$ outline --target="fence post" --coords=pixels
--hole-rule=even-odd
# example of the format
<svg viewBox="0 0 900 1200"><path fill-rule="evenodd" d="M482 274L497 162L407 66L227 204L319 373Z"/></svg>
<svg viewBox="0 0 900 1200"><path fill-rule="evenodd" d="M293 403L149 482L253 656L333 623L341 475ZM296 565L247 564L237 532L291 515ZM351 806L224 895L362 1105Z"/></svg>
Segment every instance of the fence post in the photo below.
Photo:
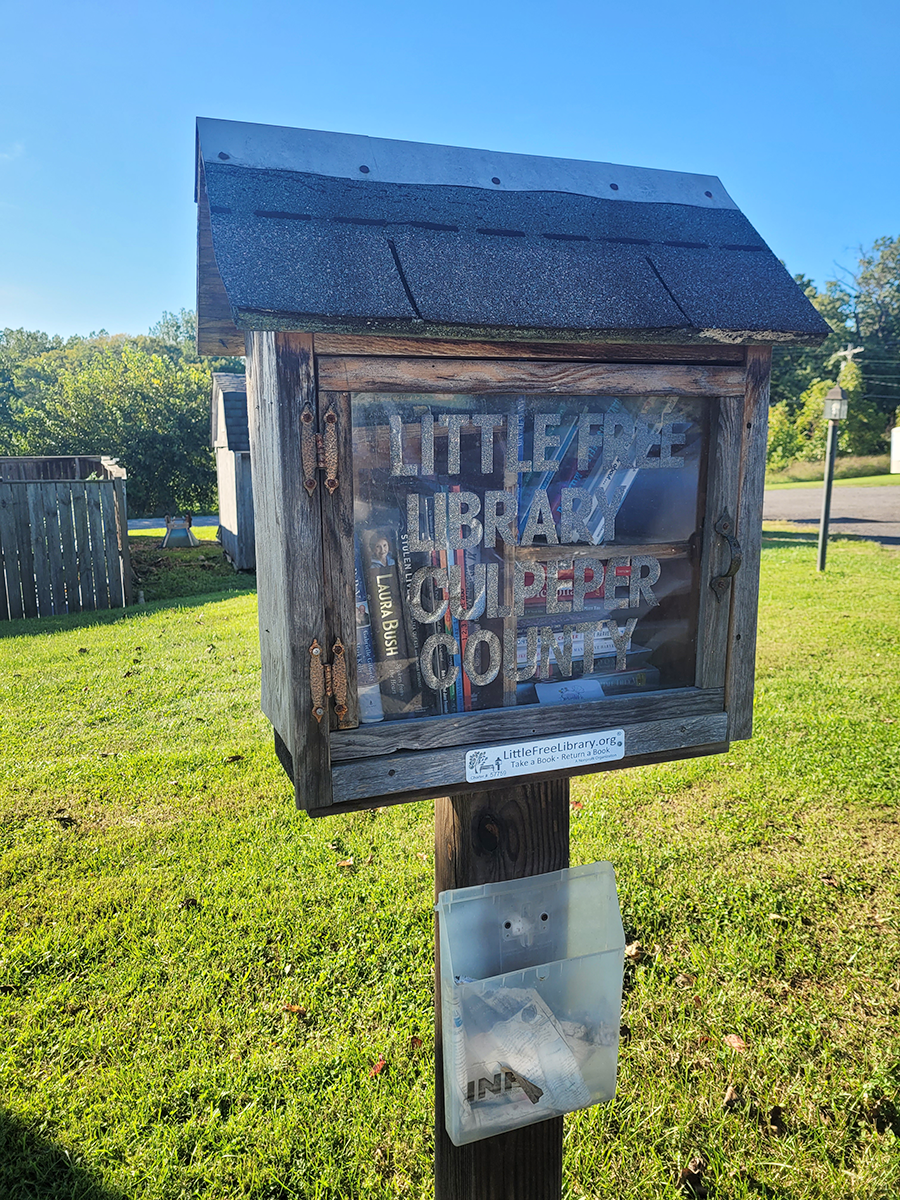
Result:
<svg viewBox="0 0 900 1200"><path fill-rule="evenodd" d="M128 536L127 505L125 486L125 480L121 478L115 478L113 482L117 530L120 551L123 580L125 606L134 605L133 578L133 573Z"/></svg>

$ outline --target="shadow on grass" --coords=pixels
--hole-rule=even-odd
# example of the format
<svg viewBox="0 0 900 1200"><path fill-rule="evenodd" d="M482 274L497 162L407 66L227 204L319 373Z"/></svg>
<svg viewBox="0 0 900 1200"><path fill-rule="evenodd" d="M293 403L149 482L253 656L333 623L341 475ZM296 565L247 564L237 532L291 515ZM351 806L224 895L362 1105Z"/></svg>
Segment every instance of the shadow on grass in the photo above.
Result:
<svg viewBox="0 0 900 1200"><path fill-rule="evenodd" d="M5 1200L125 1200L123 1193L108 1188L87 1168L71 1160L68 1153L34 1130L31 1124L0 1109L0 1196Z"/></svg>
<svg viewBox="0 0 900 1200"><path fill-rule="evenodd" d="M255 594L255 584L248 584L248 586L199 594L150 601L143 605L134 605L121 609L106 609L69 615L0 621L0 638L55 633L101 625L112 625L127 619L175 608L191 608L219 602L250 594Z"/></svg>
<svg viewBox="0 0 900 1200"><path fill-rule="evenodd" d="M763 548L769 548L781 546L800 545L817 545L818 533L808 533L797 530L783 531L773 531L763 530L762 541Z"/></svg>
<svg viewBox="0 0 900 1200"><path fill-rule="evenodd" d="M805 532L801 530L763 530L762 541L762 548L795 545L818 545L818 518L815 522L816 528L814 532ZM839 530L830 530L828 540L829 547L840 542L863 543L874 543L889 547L900 546L900 537L884 535L871 535L846 533Z"/></svg>

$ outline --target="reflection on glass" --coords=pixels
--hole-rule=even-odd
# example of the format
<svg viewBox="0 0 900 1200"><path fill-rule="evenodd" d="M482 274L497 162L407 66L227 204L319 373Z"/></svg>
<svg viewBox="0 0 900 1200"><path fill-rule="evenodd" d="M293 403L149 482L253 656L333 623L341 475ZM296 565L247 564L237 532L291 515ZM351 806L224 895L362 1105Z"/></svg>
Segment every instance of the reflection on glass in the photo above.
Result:
<svg viewBox="0 0 900 1200"><path fill-rule="evenodd" d="M696 564L692 558L707 440L705 403L691 398L356 394L352 396L359 671L362 721L437 715L521 704L555 704L591 700L649 689L689 686L693 683L697 612Z"/></svg>

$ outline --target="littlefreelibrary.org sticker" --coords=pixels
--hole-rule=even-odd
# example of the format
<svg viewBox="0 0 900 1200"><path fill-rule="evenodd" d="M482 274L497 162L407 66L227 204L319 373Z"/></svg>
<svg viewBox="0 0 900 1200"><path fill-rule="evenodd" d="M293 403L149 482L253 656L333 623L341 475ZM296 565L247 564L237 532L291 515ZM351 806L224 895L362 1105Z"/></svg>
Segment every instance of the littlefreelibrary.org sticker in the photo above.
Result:
<svg viewBox="0 0 900 1200"><path fill-rule="evenodd" d="M562 735L538 740L471 750L466 755L466 781L472 783L564 769L581 765L611 761L623 758L625 739L623 729Z"/></svg>

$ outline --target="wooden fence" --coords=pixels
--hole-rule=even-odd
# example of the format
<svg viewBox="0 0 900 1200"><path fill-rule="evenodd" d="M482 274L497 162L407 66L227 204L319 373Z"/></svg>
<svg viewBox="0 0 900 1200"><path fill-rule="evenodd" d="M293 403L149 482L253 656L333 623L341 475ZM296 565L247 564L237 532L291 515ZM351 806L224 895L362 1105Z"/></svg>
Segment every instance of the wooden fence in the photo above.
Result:
<svg viewBox="0 0 900 1200"><path fill-rule="evenodd" d="M109 479L126 478L126 471L118 465L118 460L111 457L96 455L60 456L26 456L0 457L0 481L16 482L57 481L65 480L82 481L98 479L105 480Z"/></svg>
<svg viewBox="0 0 900 1200"><path fill-rule="evenodd" d="M124 470L115 478L79 480L70 478L8 481L0 479L0 619L36 617L120 607L132 602L132 576L127 534L127 516Z"/></svg>

